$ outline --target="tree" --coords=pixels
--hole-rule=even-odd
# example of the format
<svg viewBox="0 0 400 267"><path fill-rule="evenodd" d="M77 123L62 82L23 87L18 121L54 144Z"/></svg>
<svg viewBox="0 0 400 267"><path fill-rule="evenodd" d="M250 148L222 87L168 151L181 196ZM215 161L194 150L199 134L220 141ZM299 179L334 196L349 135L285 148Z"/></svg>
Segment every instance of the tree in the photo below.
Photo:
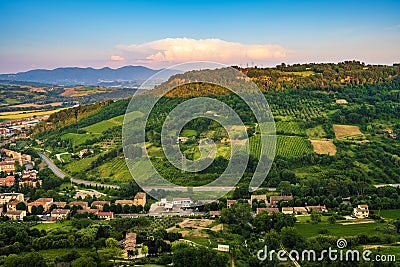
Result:
<svg viewBox="0 0 400 267"><path fill-rule="evenodd" d="M312 211L311 214L310 218L312 223L316 224L320 222L321 222L321 213L319 212Z"/></svg>
<svg viewBox="0 0 400 267"><path fill-rule="evenodd" d="M142 248L142 254L144 254L146 256L148 252L148 247L145 245L143 245Z"/></svg>
<svg viewBox="0 0 400 267"><path fill-rule="evenodd" d="M71 267L97 267L97 265L93 258L89 257L80 257L72 262Z"/></svg>
<svg viewBox="0 0 400 267"><path fill-rule="evenodd" d="M16 205L16 209L19 210L26 210L26 204L24 202L20 202Z"/></svg>
<svg viewBox="0 0 400 267"><path fill-rule="evenodd" d="M297 231L294 227L283 227L281 233L281 239L282 243L285 248L293 249L295 248L299 249L300 248L304 245L305 241L303 237Z"/></svg>
<svg viewBox="0 0 400 267"><path fill-rule="evenodd" d="M109 237L111 238L107 238L105 243L106 245L106 247L111 248L118 247L118 241L116 239Z"/></svg>

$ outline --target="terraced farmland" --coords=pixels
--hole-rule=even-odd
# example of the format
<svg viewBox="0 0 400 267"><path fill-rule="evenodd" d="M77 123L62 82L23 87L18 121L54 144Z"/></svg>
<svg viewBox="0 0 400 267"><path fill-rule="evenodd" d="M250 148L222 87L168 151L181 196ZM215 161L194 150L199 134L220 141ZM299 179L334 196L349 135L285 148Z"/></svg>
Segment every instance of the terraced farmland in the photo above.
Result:
<svg viewBox="0 0 400 267"><path fill-rule="evenodd" d="M308 140L302 137L296 136L284 136L278 135L276 141L276 155L282 156L288 158L294 158L299 157L312 151L312 146ZM260 156L261 150L261 139L259 135L254 136L250 137L250 154L257 158L261 157Z"/></svg>

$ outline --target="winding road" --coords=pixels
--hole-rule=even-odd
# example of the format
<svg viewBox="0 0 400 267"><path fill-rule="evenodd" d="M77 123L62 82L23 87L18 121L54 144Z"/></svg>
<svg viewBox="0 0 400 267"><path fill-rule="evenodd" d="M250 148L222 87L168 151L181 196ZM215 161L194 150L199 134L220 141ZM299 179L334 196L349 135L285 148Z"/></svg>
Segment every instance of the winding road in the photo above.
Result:
<svg viewBox="0 0 400 267"><path fill-rule="evenodd" d="M65 178L67 175L60 169L55 165L51 159L44 154L40 153L38 153L38 154L44 162L45 162L55 175L61 178ZM82 184L96 187L112 188L117 189L121 188L117 185L113 185L98 183L90 181L83 180L71 177L70 178L71 182L78 184Z"/></svg>

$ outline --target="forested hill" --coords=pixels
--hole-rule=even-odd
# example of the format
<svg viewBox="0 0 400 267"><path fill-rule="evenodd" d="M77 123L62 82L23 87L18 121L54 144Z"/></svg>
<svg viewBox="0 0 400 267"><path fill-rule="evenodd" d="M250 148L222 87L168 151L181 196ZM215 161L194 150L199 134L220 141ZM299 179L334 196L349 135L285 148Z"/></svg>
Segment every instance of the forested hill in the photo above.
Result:
<svg viewBox="0 0 400 267"><path fill-rule="evenodd" d="M286 65L282 64L272 68L262 68L254 67L248 68L234 67L242 72L252 79L264 91L278 91L288 89L308 89L328 91L346 87L363 87L367 85L398 83L400 72L400 67L396 66L376 65L367 65L358 61L348 61L339 63L317 63ZM209 86L200 86L191 84L191 85L182 86L177 90L170 91L166 96L171 97L185 97L205 95L223 95L229 92L221 87ZM213 75L221 75L220 71L202 70L200 71L193 71L181 74L177 74L170 77L166 83L175 85L197 76L200 78L205 77L209 78ZM159 87L163 87L162 83Z"/></svg>
<svg viewBox="0 0 400 267"><path fill-rule="evenodd" d="M373 103L380 99L390 98L391 101L398 101L400 93L394 89L400 88L400 67L396 66L376 65L366 65L357 61L347 61L340 63L317 63L288 65L282 64L272 68L243 68L235 67L253 80L265 92L274 92L293 89L320 91L326 91L340 96L342 89L354 88L363 92L362 100L352 99L352 101ZM82 127L123 114L128 104L128 100L114 102L110 100L68 109L51 115L47 123L40 124L33 130L34 134L44 134L48 131L58 130L73 124L77 126ZM229 95L229 90L219 86L194 83L193 84L178 86L165 96L170 97L194 97L205 95ZM172 76L164 83L148 93L156 93L167 84L179 84L186 79L192 80L197 77L217 80L225 74L223 70L208 70L192 71ZM232 71L226 74L231 75Z"/></svg>

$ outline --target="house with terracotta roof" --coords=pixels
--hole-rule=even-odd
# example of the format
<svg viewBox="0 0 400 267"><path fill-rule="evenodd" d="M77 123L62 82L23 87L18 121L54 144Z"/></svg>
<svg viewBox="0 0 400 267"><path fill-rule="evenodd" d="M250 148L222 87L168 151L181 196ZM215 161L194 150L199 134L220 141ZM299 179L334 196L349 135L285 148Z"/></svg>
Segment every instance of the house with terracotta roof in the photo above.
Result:
<svg viewBox="0 0 400 267"><path fill-rule="evenodd" d="M265 202L263 203L267 204L267 196L265 195L251 195L250 203L248 204L252 205L253 201L256 201L254 200Z"/></svg>
<svg viewBox="0 0 400 267"><path fill-rule="evenodd" d="M124 206L126 205L131 206L135 205L135 204L134 200L116 200L115 203L116 205L121 204L119 205Z"/></svg>
<svg viewBox="0 0 400 267"><path fill-rule="evenodd" d="M15 177L11 175L8 176L4 178L0 178L0 186L5 187L10 187L14 185L15 181Z"/></svg>
<svg viewBox="0 0 400 267"><path fill-rule="evenodd" d="M360 204L362 205L359 205L355 208L353 210L353 215L357 218L365 218L369 217L369 210L368 205L364 204Z"/></svg>
<svg viewBox="0 0 400 267"><path fill-rule="evenodd" d="M68 209L55 209L51 211L51 218L54 218L56 220L61 220L66 219L68 215L70 212L70 210Z"/></svg>
<svg viewBox="0 0 400 267"><path fill-rule="evenodd" d="M12 200L18 200L19 202L23 202L24 200L24 194L20 193L0 193L0 204L6 204Z"/></svg>
<svg viewBox="0 0 400 267"><path fill-rule="evenodd" d="M138 206L140 205L144 207L146 204L146 193L144 192L139 192L135 195L134 200L134 205Z"/></svg>
<svg viewBox="0 0 400 267"><path fill-rule="evenodd" d="M11 219L12 220L18 220L22 221L23 219L26 215L26 211L22 210L14 210L16 211L12 210L14 211L7 211L5 215Z"/></svg>
<svg viewBox="0 0 400 267"><path fill-rule="evenodd" d="M299 215L307 215L308 213L307 209L304 207L293 207L294 214Z"/></svg>
<svg viewBox="0 0 400 267"><path fill-rule="evenodd" d="M4 172L8 174L11 174L15 172L16 171L15 166L15 161L11 159L8 158L3 161L0 162L0 172Z"/></svg>
<svg viewBox="0 0 400 267"><path fill-rule="evenodd" d="M124 250L128 253L128 256L133 256L136 248L136 237L137 237L136 233L126 233L125 241L123 242L124 246Z"/></svg>
<svg viewBox="0 0 400 267"><path fill-rule="evenodd" d="M21 177L19 183L19 187L23 187L26 186L30 187L35 188L42 185L42 180L40 180L37 176L37 171L35 170L24 171L26 170L22 171Z"/></svg>
<svg viewBox="0 0 400 267"><path fill-rule="evenodd" d="M286 202L294 198L291 196L272 196L270 197L270 201L269 205L272 207L276 207L278 206L278 202L282 201Z"/></svg>
<svg viewBox="0 0 400 267"><path fill-rule="evenodd" d="M92 206L96 207L96 209L103 210L105 204L106 205L110 205L110 201L93 201L91 205Z"/></svg>
<svg viewBox="0 0 400 267"><path fill-rule="evenodd" d="M220 211L210 211L209 213L211 217L215 218L220 217Z"/></svg>
<svg viewBox="0 0 400 267"><path fill-rule="evenodd" d="M262 212L275 213L279 212L279 209L277 208L257 208L256 211L256 215L260 214Z"/></svg>
<svg viewBox="0 0 400 267"><path fill-rule="evenodd" d="M237 203L237 200L227 200L227 208L230 208L232 205Z"/></svg>
<svg viewBox="0 0 400 267"><path fill-rule="evenodd" d="M7 210L12 211L18 210L17 209L17 204L20 203L18 200L13 200L6 204L7 206Z"/></svg>
<svg viewBox="0 0 400 267"><path fill-rule="evenodd" d="M293 207L282 207L282 211L280 211L284 214L294 214L294 212Z"/></svg>
<svg viewBox="0 0 400 267"><path fill-rule="evenodd" d="M86 210L88 207L88 202L80 201L72 201L74 202L70 202L68 205L72 208L74 206L79 207L79 205L82 209Z"/></svg>
<svg viewBox="0 0 400 267"><path fill-rule="evenodd" d="M320 205L316 206L306 206L306 207L308 211L309 212L313 211L320 212L328 212L328 211L325 205Z"/></svg>
<svg viewBox="0 0 400 267"><path fill-rule="evenodd" d="M28 202L27 208L28 206L28 212L30 213L32 212L32 208L33 206L37 207L42 206L45 211L49 210L53 202L53 198L40 198L33 202L29 203Z"/></svg>
<svg viewBox="0 0 400 267"><path fill-rule="evenodd" d="M67 204L67 202L52 202L50 206L50 207L55 205L58 209L63 209Z"/></svg>
<svg viewBox="0 0 400 267"><path fill-rule="evenodd" d="M98 217L101 219L109 220L114 218L114 213L112 212L104 212L100 211L99 213L98 211Z"/></svg>

